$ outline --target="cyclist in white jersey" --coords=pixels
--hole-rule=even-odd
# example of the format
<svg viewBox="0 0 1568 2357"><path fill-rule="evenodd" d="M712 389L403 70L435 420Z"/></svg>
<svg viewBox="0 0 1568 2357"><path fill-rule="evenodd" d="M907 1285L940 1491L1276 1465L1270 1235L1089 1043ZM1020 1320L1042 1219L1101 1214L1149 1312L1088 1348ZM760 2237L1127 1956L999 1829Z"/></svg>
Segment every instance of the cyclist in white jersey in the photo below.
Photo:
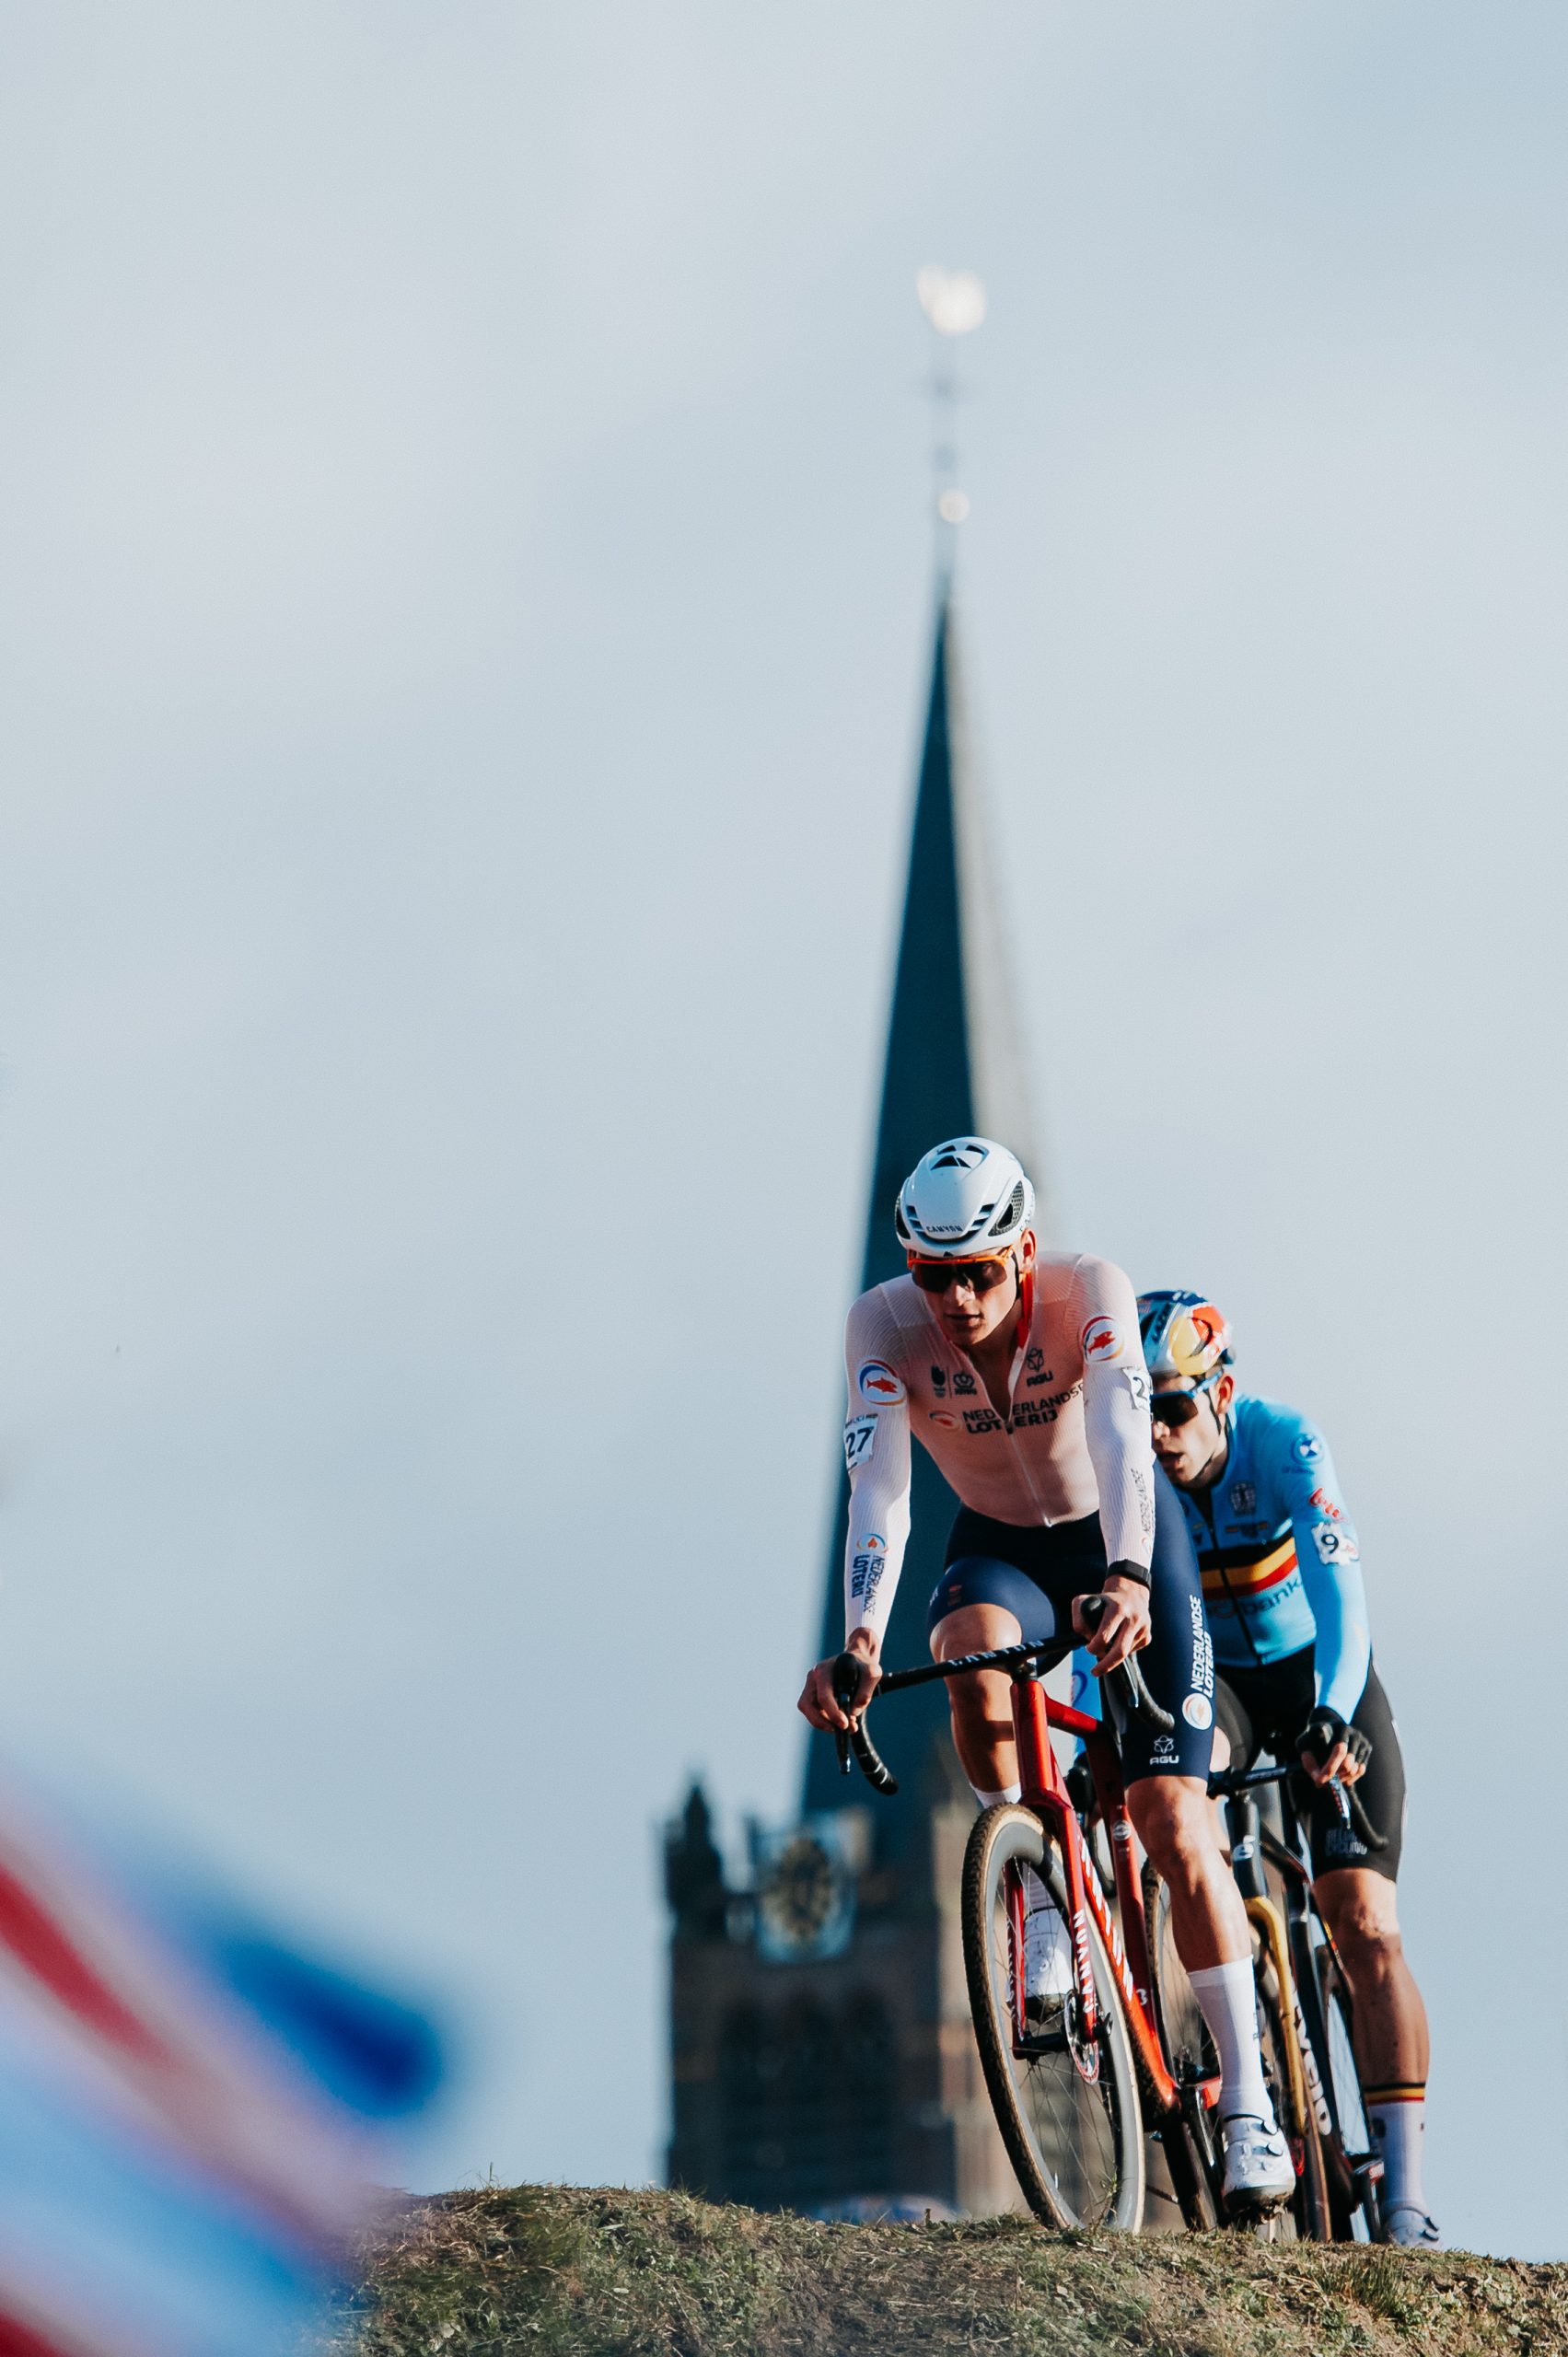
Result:
<svg viewBox="0 0 1568 2357"><path fill-rule="evenodd" d="M1170 1736L1132 1720L1122 1741L1131 1814L1139 1837L1170 1889L1175 1938L1220 2056L1225 2203L1235 2212L1267 2212L1294 2191L1295 2171L1262 2077L1249 1926L1239 1894L1215 1842L1206 1788L1214 1719L1214 1665L1196 1562L1179 1504L1154 1462L1146 1376L1132 1286L1120 1268L1087 1255L1040 1252L1033 1231L1033 1189L1013 1155L990 1140L970 1137L947 1141L925 1155L901 1190L895 1220L911 1273L868 1291L852 1307L845 1334L850 1411L844 1434L852 1492L845 1570L846 1650L861 1663L856 1710L865 1707L881 1675L880 1650L909 1534L912 1430L961 1500L930 1612L932 1654L939 1660L1083 1630L1082 1601L1098 1591L1110 1605L1087 1643L1102 1674L1138 1650L1150 1689L1175 1721ZM956 1748L981 1806L1021 1796L1005 1674L989 1671L948 1681ZM1071 1963L1056 1915L1037 1886L1026 1924L1026 2001L1043 2011L1071 1989ZM816 1727L843 1727L828 1660L810 1672L798 1707Z"/></svg>

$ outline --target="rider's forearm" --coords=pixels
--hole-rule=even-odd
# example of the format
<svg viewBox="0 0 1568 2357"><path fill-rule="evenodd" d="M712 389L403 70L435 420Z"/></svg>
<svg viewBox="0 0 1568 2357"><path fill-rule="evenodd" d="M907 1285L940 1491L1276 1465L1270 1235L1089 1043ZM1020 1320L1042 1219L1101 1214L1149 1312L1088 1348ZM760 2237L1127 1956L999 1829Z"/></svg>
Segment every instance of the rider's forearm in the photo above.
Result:
<svg viewBox="0 0 1568 2357"><path fill-rule="evenodd" d="M1365 1591L1358 1565L1343 1566L1331 1576L1308 1577L1303 1563L1304 1585L1315 1621L1314 1657L1318 1703L1350 1721L1365 1689L1371 1662L1371 1646Z"/></svg>
<svg viewBox="0 0 1568 2357"><path fill-rule="evenodd" d="M1358 1543L1353 1527L1342 1514L1332 1519L1306 1514L1293 1516L1293 1530L1303 1589L1315 1623L1314 1661L1318 1702L1349 1722L1365 1689L1371 1661L1369 1619Z"/></svg>
<svg viewBox="0 0 1568 2357"><path fill-rule="evenodd" d="M911 1525L908 1480L897 1491L865 1478L852 1482L844 1570L845 1640L862 1627L872 1631L879 1641L886 1630L899 1583Z"/></svg>

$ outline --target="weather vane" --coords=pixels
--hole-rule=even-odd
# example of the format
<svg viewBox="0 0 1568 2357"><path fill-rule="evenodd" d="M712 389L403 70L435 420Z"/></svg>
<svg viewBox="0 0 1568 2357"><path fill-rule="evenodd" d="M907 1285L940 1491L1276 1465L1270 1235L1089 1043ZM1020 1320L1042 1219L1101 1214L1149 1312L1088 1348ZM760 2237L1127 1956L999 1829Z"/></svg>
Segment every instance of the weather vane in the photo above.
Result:
<svg viewBox="0 0 1568 2357"><path fill-rule="evenodd" d="M943 572L951 571L954 530L970 514L970 500L958 483L957 339L977 329L986 315L985 287L975 274L931 264L918 272L916 284L919 300L933 331L932 369L928 383L932 402L932 452L933 493Z"/></svg>

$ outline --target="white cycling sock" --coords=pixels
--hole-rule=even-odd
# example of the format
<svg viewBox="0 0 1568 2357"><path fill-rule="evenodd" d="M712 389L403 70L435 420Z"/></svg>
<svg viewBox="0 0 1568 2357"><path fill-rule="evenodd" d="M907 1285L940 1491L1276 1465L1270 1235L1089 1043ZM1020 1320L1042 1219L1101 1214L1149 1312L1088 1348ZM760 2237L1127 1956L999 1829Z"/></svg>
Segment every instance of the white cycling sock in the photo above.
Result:
<svg viewBox="0 0 1568 2357"><path fill-rule="evenodd" d="M1027 1910L1030 1911L1055 1906L1049 1890L1035 1869L1026 1863L1021 1867ZM971 1784L971 1789L981 1808L1000 1803L1016 1804L1021 1800L1022 1784L1016 1782L997 1791L985 1791Z"/></svg>
<svg viewBox="0 0 1568 2357"><path fill-rule="evenodd" d="M1425 2097L1424 2084L1400 2084L1366 2089L1363 2100L1376 2150L1384 2162L1385 2175L1380 2199L1385 2211L1405 2202L1426 2211L1423 2179Z"/></svg>
<svg viewBox="0 0 1568 2357"><path fill-rule="evenodd" d="M1190 1980L1218 2054L1222 2083L1218 2108L1221 2119L1239 2114L1258 2116L1267 2131L1277 2125L1263 2077L1253 1968L1249 1960L1239 1960L1190 1972Z"/></svg>

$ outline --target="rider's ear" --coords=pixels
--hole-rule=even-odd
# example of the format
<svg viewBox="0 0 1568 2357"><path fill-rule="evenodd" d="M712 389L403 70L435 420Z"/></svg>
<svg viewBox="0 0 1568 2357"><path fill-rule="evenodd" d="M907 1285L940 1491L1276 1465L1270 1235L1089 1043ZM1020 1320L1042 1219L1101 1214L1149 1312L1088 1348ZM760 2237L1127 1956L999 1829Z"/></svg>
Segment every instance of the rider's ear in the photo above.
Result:
<svg viewBox="0 0 1568 2357"><path fill-rule="evenodd" d="M1225 1414L1236 1395L1236 1385L1233 1376L1227 1372L1222 1376L1215 1387L1214 1401L1217 1412L1221 1417Z"/></svg>
<svg viewBox="0 0 1568 2357"><path fill-rule="evenodd" d="M1037 1246L1034 1231L1026 1229L1019 1240L1019 1248L1021 1264L1024 1269L1033 1267L1036 1257Z"/></svg>

